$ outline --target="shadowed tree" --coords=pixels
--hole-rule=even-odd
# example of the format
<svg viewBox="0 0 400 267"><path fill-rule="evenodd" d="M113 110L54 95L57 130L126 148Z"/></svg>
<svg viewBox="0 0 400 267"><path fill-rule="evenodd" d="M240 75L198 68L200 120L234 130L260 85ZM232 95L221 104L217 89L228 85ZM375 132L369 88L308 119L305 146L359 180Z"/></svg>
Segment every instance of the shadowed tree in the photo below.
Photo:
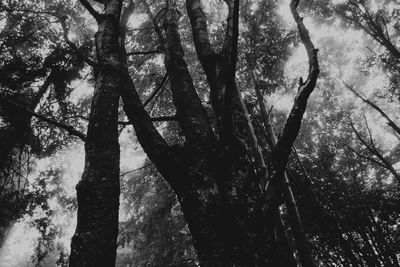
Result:
<svg viewBox="0 0 400 267"><path fill-rule="evenodd" d="M119 157L117 123L119 94L122 98L124 110L135 130L137 138L150 159L170 185L177 195L194 241L200 264L204 266L240 265L289 266L294 264L292 252L286 250L286 255L282 255L276 235L276 216L283 199L289 211L301 262L305 266L313 266L307 240L302 229L295 202L288 183L283 178L291 148L299 131L308 98L315 86L319 71L316 50L296 9L299 1L292 1L291 9L309 58L309 76L299 86L294 105L281 135L274 144L268 169L259 146L245 105L235 80L239 23L239 1L226 1L228 12L225 37L221 51L215 52L209 41L206 20L200 1L185 1L192 28L193 39L200 62L206 74L210 90L210 98L217 126L213 128L208 114L197 92L185 61L179 30L179 11L174 1L169 1L157 16L162 16L161 26L153 16L154 26L160 42L160 50L164 55L164 65L169 77L173 103L176 109L176 119L184 137L184 144L169 145L155 127L140 99L130 76L125 49L126 24L133 7L133 2L123 8L123 0L95 1L104 6L102 13L97 12L89 2L80 0L99 25L95 37L97 59L94 68L96 82L86 142L86 160L84 173L77 187L78 195L78 226L72 241L70 266L112 265L115 259L118 213L119 181Z"/></svg>

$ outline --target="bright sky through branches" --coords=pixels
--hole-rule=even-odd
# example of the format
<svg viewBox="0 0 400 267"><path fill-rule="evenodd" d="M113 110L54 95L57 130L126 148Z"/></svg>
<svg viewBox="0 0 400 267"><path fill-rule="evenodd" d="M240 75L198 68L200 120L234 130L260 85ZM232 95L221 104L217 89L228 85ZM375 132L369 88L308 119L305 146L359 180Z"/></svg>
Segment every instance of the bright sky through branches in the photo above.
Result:
<svg viewBox="0 0 400 267"><path fill-rule="evenodd" d="M318 22L313 18L305 16L304 21L316 46L319 50L321 69L325 76L324 81L331 79L337 83L334 97L338 98L337 102L346 105L356 105L355 112L352 116L359 119L365 116L377 142L385 151L390 151L400 142L392 133L387 131L386 121L382 120L376 112L367 108L356 96L341 85L340 80L353 85L367 97L372 97L387 89L389 81L387 76L380 66L370 67L368 75L359 71L359 65L371 52L368 48L377 46L360 31L348 27L344 28L340 22L335 20L330 24ZM10 267L31 266L29 262L31 256L39 234L29 223L32 218L24 217L14 224L9 231L7 240L0 249L0 267ZM75 186L82 174L84 166L84 150L81 141L59 151L54 156L38 160L36 174L29 178L33 181L41 171L52 168L60 169L62 179L61 187L64 194L69 197L76 195ZM307 56L304 47L300 44L292 49L290 57L285 65L285 77L293 87L279 90L270 97L274 110L282 111L288 114L293 102L299 78L305 79L308 72ZM132 147L132 131L123 130L120 138L121 152L121 174L142 167L146 158L140 146ZM53 220L59 225L63 227L63 234L56 240L68 250L75 225L76 218L71 214L62 210L61 204L54 198L49 200L51 207L58 211ZM206 15L211 14L215 17L214 24L210 25L211 30L218 28L224 21L227 10L223 1L212 0L203 1ZM93 94L92 83L85 81L78 80L71 83L75 90L72 94L73 101L77 102L83 97L87 97ZM288 31L296 29L289 7L289 0L279 0L279 11ZM309 101L317 106L326 98L331 97L324 93L326 89L323 82L319 82L315 91ZM136 30L147 18L146 14L139 14L129 20L129 27ZM394 114L400 107L393 103L387 103L383 100L377 99L387 110ZM121 204L120 221L124 221L128 213ZM161 67L163 57L159 56L154 59ZM76 33L71 32L70 36L73 40L78 37ZM4 27L4 20L0 20L0 32ZM85 70L86 74L90 75L91 70ZM396 167L400 167L400 163L396 163ZM254 4L251 8L257 8ZM322 120L317 122L322 124ZM343 0L335 0L339 2Z"/></svg>

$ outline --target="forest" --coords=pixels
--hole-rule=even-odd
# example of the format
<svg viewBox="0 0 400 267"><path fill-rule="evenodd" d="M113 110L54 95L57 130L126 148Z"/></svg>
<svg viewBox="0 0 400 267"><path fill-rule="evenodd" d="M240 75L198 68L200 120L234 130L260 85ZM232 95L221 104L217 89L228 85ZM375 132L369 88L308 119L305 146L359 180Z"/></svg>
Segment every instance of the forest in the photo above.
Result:
<svg viewBox="0 0 400 267"><path fill-rule="evenodd" d="M400 109L400 3L395 0L71 0L0 0L0 267L99 266L111 267L172 266L179 267L214 266L317 267L354 266L379 267L400 266L400 119L397 114Z"/></svg>

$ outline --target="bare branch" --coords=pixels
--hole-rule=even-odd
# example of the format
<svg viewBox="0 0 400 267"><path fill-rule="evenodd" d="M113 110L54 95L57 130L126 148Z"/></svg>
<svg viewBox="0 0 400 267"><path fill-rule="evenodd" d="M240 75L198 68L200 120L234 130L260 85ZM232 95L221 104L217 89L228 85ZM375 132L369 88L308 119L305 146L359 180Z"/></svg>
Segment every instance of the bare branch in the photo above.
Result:
<svg viewBox="0 0 400 267"><path fill-rule="evenodd" d="M387 121L388 126L390 126L396 133L400 135L400 127L397 126L397 125L385 112L374 103L366 98L355 90L353 87L343 81L342 82L345 86L348 89L352 92L365 103L367 104L380 113Z"/></svg>
<svg viewBox="0 0 400 267"><path fill-rule="evenodd" d="M151 121L155 122L170 121L177 121L177 117L175 116L161 116L159 117L155 117L151 118Z"/></svg>
<svg viewBox="0 0 400 267"><path fill-rule="evenodd" d="M156 89L145 102L144 105L145 108L150 102L158 93L159 92L164 89L167 84L169 79L168 77L168 73L166 73L163 78L162 82L160 84Z"/></svg>
<svg viewBox="0 0 400 267"><path fill-rule="evenodd" d="M157 22L152 12L151 11L150 7L146 0L143 0L142 2L144 5L149 18L152 22L154 26L156 34L157 34L160 44L161 47L163 47L165 43L165 39L163 35L162 36L162 31Z"/></svg>
<svg viewBox="0 0 400 267"><path fill-rule="evenodd" d="M97 20L99 20L101 16L101 14L96 11L90 3L86 0L79 0L80 2L93 17Z"/></svg>
<svg viewBox="0 0 400 267"><path fill-rule="evenodd" d="M86 135L72 127L73 126L63 124L63 123L58 122L39 114L31 110L12 101L3 96L0 95L0 103L7 104L11 104L16 107L23 112L35 117L42 121L46 122L57 127L65 130L71 135L73 135L78 137L83 141L87 140L86 139Z"/></svg>
<svg viewBox="0 0 400 267"><path fill-rule="evenodd" d="M10 8L0 3L0 9L2 9L9 13L15 12L28 13L42 15L50 15L59 19L63 18L61 17L63 16L55 12L46 11L34 10L28 9Z"/></svg>
<svg viewBox="0 0 400 267"><path fill-rule="evenodd" d="M128 174L138 171L145 169L153 165L153 163L149 163L145 165L136 169L135 169L128 171L125 172L120 174L120 177L122 177Z"/></svg>
<svg viewBox="0 0 400 267"><path fill-rule="evenodd" d="M378 164L377 162L370 159L372 161L390 171L395 178L400 182L400 174L395 170L393 166L381 153L378 149L373 142L371 133L369 132L372 143L371 144L369 143L364 139L359 131L357 131L353 123L351 122L350 124L353 131L356 135L357 139L363 144L372 155L379 159L379 161L383 163L382 164Z"/></svg>
<svg viewBox="0 0 400 267"><path fill-rule="evenodd" d="M386 169L386 165L385 165L377 160L369 156L363 154L357 151L351 147L349 146L347 146L348 149L360 157L365 159L371 162L376 164L381 167Z"/></svg>
<svg viewBox="0 0 400 267"><path fill-rule="evenodd" d="M298 7L299 0L292 0L290 4L291 11L298 28L302 42L306 49L308 57L309 63L309 75L307 80L311 82L314 81L315 84L317 77L319 73L319 68L318 59L317 55L318 49L315 49L313 44L310 38L309 33L303 22L303 18L301 17L300 16L297 10L297 5Z"/></svg>
<svg viewBox="0 0 400 267"><path fill-rule="evenodd" d="M274 158L279 161L278 165L280 165L278 173L280 177L286 166L291 149L300 129L301 123L306 107L308 99L313 90L314 90L319 73L319 66L317 54L318 50L314 48L314 46L309 36L308 30L303 23L303 18L298 14L297 8L299 1L297 0L292 0L290 4L291 11L298 27L301 39L306 49L309 61L309 71L307 79L305 82L300 84L294 102L292 109L289 115L284 128L282 134L277 143L274 150L276 154Z"/></svg>
<svg viewBox="0 0 400 267"><path fill-rule="evenodd" d="M127 53L127 56L136 55L142 55L155 54L159 54L163 52L159 50L150 50L148 51L136 51Z"/></svg>
<svg viewBox="0 0 400 267"><path fill-rule="evenodd" d="M343 12L344 10L335 9L336 12L345 19L354 25L360 28L372 38L379 43L393 56L398 59L400 59L400 51L391 40L389 34L387 30L387 22L381 17L379 20L379 13L375 19L365 4L365 3L361 1L349 1L348 3L341 5L348 12Z"/></svg>

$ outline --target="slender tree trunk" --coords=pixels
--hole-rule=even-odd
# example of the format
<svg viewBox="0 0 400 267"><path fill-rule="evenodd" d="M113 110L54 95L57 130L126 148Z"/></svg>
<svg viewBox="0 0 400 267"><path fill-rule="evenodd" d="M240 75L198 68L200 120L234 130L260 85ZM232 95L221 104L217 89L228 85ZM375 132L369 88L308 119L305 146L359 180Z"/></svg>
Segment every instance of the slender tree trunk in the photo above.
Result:
<svg viewBox="0 0 400 267"><path fill-rule="evenodd" d="M95 69L95 88L92 103L85 149L86 155L84 172L81 180L76 187L78 199L78 221L76 231L72 239L70 261L70 266L115 266L118 226L119 195L120 191L119 184L119 166L118 121L119 88L121 83L119 67L120 58L119 47L119 28L122 0L105 1L105 11L98 20L98 30L95 36L98 65Z"/></svg>
<svg viewBox="0 0 400 267"><path fill-rule="evenodd" d="M306 266L313 266L314 264L309 246L310 246L307 238L303 228L297 205L294 197L288 177L285 171L283 177L280 182L279 185L283 193L284 198L289 217L289 220L293 230L293 234L295 239L296 246L299 252L299 256L303 265ZM257 83L254 71L251 73L253 81L262 118L267 137L267 141L272 151L277 143L277 139L274 131L272 127L269 115L267 112L267 108L264 102L261 91Z"/></svg>

